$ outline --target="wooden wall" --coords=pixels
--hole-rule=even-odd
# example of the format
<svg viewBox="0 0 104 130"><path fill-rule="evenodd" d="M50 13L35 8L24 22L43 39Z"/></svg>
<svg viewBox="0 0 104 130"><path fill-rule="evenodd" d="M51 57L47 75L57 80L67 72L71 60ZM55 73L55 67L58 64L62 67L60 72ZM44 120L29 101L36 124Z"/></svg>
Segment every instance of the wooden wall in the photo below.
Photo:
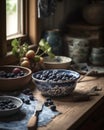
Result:
<svg viewBox="0 0 104 130"><path fill-rule="evenodd" d="M71 19L77 20L78 16L80 17L80 14L79 16L81 9L85 6L83 5L87 4L87 0L61 0L59 1L57 0L57 4L55 14L52 16L47 17L43 18L41 18L41 30L45 30L49 29L58 28L62 26L65 26L63 25L67 22L70 22Z"/></svg>

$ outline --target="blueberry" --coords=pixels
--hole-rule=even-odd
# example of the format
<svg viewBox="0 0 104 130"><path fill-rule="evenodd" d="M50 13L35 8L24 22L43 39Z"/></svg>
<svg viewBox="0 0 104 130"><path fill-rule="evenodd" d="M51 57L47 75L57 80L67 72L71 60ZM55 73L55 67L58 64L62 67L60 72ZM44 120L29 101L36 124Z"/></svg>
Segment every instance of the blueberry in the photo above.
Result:
<svg viewBox="0 0 104 130"><path fill-rule="evenodd" d="M29 96L30 100L34 100L34 96L32 95Z"/></svg>
<svg viewBox="0 0 104 130"><path fill-rule="evenodd" d="M43 75L42 80L46 80L46 76L45 78Z"/></svg>
<svg viewBox="0 0 104 130"><path fill-rule="evenodd" d="M46 101L45 100L44 105L48 107L49 105L48 101Z"/></svg>
<svg viewBox="0 0 104 130"><path fill-rule="evenodd" d="M11 77L11 73L6 73L5 77L6 75L6 78L10 78Z"/></svg>
<svg viewBox="0 0 104 130"><path fill-rule="evenodd" d="M42 75L38 74L35 76L37 79L40 79L40 76Z"/></svg>
<svg viewBox="0 0 104 130"><path fill-rule="evenodd" d="M54 104L53 101L48 101L49 105L53 105Z"/></svg>
<svg viewBox="0 0 104 130"><path fill-rule="evenodd" d="M14 78L12 77L15 77L15 74L13 73L11 73L10 76L10 77Z"/></svg>
<svg viewBox="0 0 104 130"><path fill-rule="evenodd" d="M18 72L18 76L24 76L25 74L22 70L19 74Z"/></svg>
<svg viewBox="0 0 104 130"><path fill-rule="evenodd" d="M20 99L23 101L24 104L25 100L24 98L23 98Z"/></svg>
<svg viewBox="0 0 104 130"><path fill-rule="evenodd" d="M50 108L52 111L56 111L56 106L55 105L51 105Z"/></svg>
<svg viewBox="0 0 104 130"><path fill-rule="evenodd" d="M52 100L49 96L46 100L47 101L51 101Z"/></svg>
<svg viewBox="0 0 104 130"><path fill-rule="evenodd" d="M5 71L0 71L0 75L1 79L3 77L5 77L6 73Z"/></svg>
<svg viewBox="0 0 104 130"><path fill-rule="evenodd" d="M31 91L26 94L28 95L32 95L33 93Z"/></svg>
<svg viewBox="0 0 104 130"><path fill-rule="evenodd" d="M48 75L49 77L53 75L54 74L50 73Z"/></svg>
<svg viewBox="0 0 104 130"><path fill-rule="evenodd" d="M32 94L31 90L28 88L26 89L25 90L24 88L23 93L28 95L29 94L30 96L30 92Z"/></svg>
<svg viewBox="0 0 104 130"><path fill-rule="evenodd" d="M30 104L30 100L28 99L27 98L24 102L24 103L29 104Z"/></svg>
<svg viewBox="0 0 104 130"><path fill-rule="evenodd" d="M55 74L55 76L58 72L58 70L53 70L53 74Z"/></svg>

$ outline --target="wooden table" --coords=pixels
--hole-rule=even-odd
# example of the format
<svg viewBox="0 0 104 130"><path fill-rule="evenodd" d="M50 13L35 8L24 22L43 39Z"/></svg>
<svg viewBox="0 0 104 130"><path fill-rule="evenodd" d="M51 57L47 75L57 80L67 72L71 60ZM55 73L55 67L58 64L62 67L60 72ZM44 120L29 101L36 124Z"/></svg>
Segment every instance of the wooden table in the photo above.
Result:
<svg viewBox="0 0 104 130"><path fill-rule="evenodd" d="M83 82L77 83L77 84L76 88L73 94L76 92L85 92L89 90L93 87L97 85L97 86L102 87L102 91L100 91L98 96L91 96L91 100L90 101L76 102L75 102L71 100L71 96L67 96L58 98L53 98L54 101L57 107L57 110L61 112L62 114L59 115L52 120L48 125L43 127L39 127L38 130L73 130L77 129L79 125L83 123L104 101L104 89L103 91L104 85L104 77L96 77L88 76L81 81ZM37 96L39 100L43 100L45 99L38 90L34 90L34 95L36 98Z"/></svg>

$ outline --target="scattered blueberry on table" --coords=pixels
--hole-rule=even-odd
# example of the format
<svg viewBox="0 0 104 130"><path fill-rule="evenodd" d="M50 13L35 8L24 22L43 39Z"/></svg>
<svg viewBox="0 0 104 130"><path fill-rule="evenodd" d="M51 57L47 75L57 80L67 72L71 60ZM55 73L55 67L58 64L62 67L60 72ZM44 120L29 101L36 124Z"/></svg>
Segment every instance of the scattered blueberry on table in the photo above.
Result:
<svg viewBox="0 0 104 130"><path fill-rule="evenodd" d="M45 106L50 108L52 111L56 111L56 106L52 100L51 98L46 98L46 101L44 103Z"/></svg>
<svg viewBox="0 0 104 130"><path fill-rule="evenodd" d="M25 88L27 89L22 90L22 93L28 96L26 97L28 98L25 98L21 97L21 99L23 102L24 103L28 105L32 103L30 102L33 101L37 100L34 96L31 89L29 88Z"/></svg>

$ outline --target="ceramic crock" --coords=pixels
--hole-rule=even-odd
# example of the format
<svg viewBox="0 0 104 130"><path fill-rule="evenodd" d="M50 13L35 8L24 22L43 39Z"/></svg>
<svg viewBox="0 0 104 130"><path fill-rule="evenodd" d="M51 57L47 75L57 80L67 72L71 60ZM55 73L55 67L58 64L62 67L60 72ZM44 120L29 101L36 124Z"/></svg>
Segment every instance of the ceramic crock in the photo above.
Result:
<svg viewBox="0 0 104 130"><path fill-rule="evenodd" d="M90 61L93 65L100 65L98 66L104 65L104 48L102 47L98 47L100 48L92 48L91 54Z"/></svg>
<svg viewBox="0 0 104 130"><path fill-rule="evenodd" d="M88 57L89 53L89 40L85 38L76 38L72 40L71 43L70 45L69 43L69 55L75 63L83 62L87 62Z"/></svg>

